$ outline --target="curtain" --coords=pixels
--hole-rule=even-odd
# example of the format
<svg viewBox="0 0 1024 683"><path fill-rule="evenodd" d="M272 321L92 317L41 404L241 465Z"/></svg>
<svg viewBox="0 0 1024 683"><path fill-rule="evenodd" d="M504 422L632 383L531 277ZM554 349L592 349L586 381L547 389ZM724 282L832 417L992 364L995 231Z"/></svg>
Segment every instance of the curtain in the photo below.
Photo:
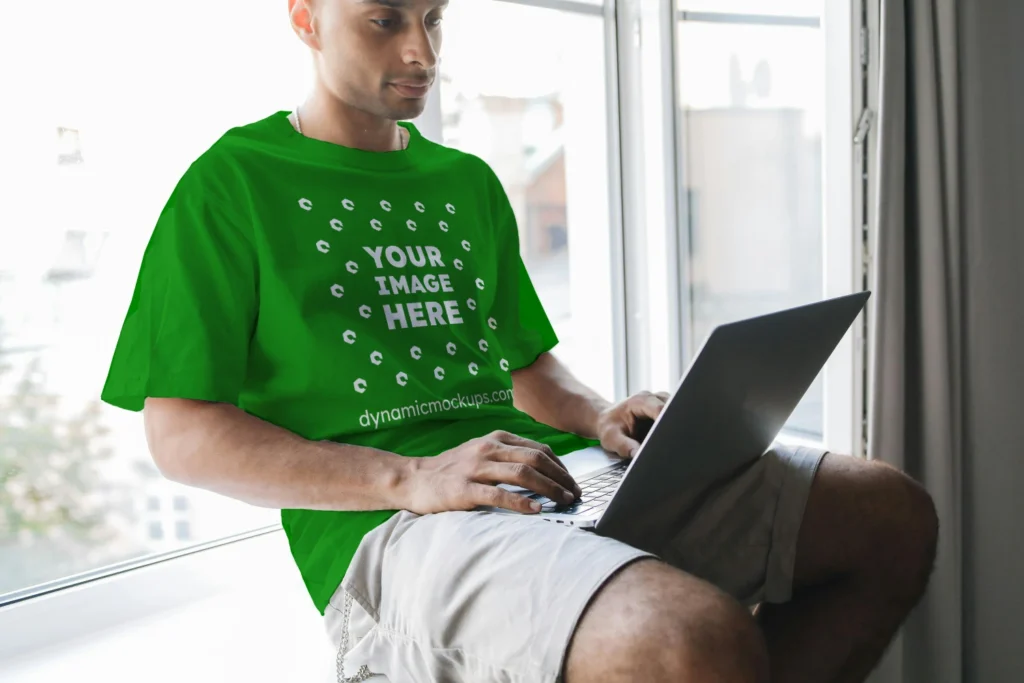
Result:
<svg viewBox="0 0 1024 683"><path fill-rule="evenodd" d="M881 0L881 53L874 291L874 323L871 366L869 456L892 463L923 483L934 497L940 518L939 552L929 591L870 680L876 683L1010 682L1024 680L1024 588L1024 507L1020 503L1024 482L1024 279L1021 275L1024 250L1024 51L1017 42L1024 27L1024 2L1016 0Z"/></svg>

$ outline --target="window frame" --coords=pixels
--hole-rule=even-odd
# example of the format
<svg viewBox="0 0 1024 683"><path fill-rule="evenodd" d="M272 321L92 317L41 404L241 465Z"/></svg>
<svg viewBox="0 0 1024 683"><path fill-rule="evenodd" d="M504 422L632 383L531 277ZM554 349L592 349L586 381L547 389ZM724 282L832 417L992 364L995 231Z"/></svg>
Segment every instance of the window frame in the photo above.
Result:
<svg viewBox="0 0 1024 683"><path fill-rule="evenodd" d="M826 78L826 115L823 141L824 195L824 294L827 299L862 289L858 275L861 271L863 254L854 203L856 198L853 132L855 127L859 73L854 53L859 24L855 19L859 0L841 2L825 2L822 23L826 54L826 74L844 74L844 78ZM859 454L862 450L859 427L863 419L857 402L862 389L858 373L862 349L861 326L855 322L826 364L824 372L823 443L828 449L849 454Z"/></svg>

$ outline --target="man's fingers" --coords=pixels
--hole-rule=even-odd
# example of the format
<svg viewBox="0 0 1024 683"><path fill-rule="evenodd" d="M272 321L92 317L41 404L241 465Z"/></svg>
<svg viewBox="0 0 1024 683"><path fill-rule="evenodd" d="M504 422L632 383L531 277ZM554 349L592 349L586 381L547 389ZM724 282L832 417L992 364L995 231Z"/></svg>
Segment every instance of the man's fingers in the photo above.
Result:
<svg viewBox="0 0 1024 683"><path fill-rule="evenodd" d="M513 446L509 448L509 452L515 462L525 463L561 485L567 490L575 494L581 493L579 487L564 465L557 456L552 456L543 451L538 451L526 446L519 447Z"/></svg>
<svg viewBox="0 0 1024 683"><path fill-rule="evenodd" d="M660 394L651 394L644 397L641 402L641 406L644 414L655 420L663 408L667 399L662 399Z"/></svg>
<svg viewBox="0 0 1024 683"><path fill-rule="evenodd" d="M519 462L504 462L488 461L481 470L477 481L484 480L488 483L505 484L512 484L523 487L547 497L556 502L564 504L576 499L576 495L574 491L548 477L529 465Z"/></svg>
<svg viewBox="0 0 1024 683"><path fill-rule="evenodd" d="M503 432L499 434L499 440L509 445L538 450L547 455L552 462L567 473L568 469L561 460L550 447L545 444L535 441L511 433Z"/></svg>
<svg viewBox="0 0 1024 683"><path fill-rule="evenodd" d="M548 444L544 443L506 432L499 432L498 436L500 441L506 445L510 446L510 450L520 449L529 452L540 452L548 462L538 462L533 465L553 479L561 483L572 492L579 495L581 489L569 474L569 470ZM530 463L518 456L514 461Z"/></svg>
<svg viewBox="0 0 1024 683"><path fill-rule="evenodd" d="M534 513L539 512L540 506L533 507L534 502L524 496L510 492L500 488L477 483L470 483L468 490L471 502L474 506L482 505L501 508L523 513Z"/></svg>
<svg viewBox="0 0 1024 683"><path fill-rule="evenodd" d="M557 466L547 454L542 451L536 451L524 446L507 445L495 459L496 462L505 463L525 467L542 475L546 479L554 482L574 496L580 495L580 487L566 470ZM550 497L548 493L536 488L531 489ZM557 500L561 498L560 491L556 497L551 500Z"/></svg>
<svg viewBox="0 0 1024 683"><path fill-rule="evenodd" d="M619 433L612 436L609 440L610 451L611 450L623 458L631 458L640 444L637 441L622 433Z"/></svg>

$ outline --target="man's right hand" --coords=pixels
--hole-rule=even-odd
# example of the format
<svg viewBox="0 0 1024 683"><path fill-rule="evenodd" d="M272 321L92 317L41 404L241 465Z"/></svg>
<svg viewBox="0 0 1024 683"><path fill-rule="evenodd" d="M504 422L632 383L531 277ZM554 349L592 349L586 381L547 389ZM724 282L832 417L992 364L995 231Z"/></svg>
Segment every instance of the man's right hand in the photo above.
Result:
<svg viewBox="0 0 1024 683"><path fill-rule="evenodd" d="M406 509L418 514L425 514L458 510L471 510L479 506L498 507L524 513L535 513L539 511L527 497L498 487L497 483L515 485L543 495L558 503L567 503L579 497L581 491L561 461L547 445L500 430L473 439L433 457L413 459L410 478L407 482Z"/></svg>

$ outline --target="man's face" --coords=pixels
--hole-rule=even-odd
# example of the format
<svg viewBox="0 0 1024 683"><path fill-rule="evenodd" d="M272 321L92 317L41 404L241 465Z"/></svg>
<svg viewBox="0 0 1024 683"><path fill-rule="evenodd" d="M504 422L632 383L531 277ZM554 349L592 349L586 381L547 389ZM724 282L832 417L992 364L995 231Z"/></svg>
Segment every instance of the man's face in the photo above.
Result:
<svg viewBox="0 0 1024 683"><path fill-rule="evenodd" d="M389 120L402 120L414 118L424 111L427 94L436 77L441 40L441 18L449 0L290 0L293 23L303 39L314 51L320 78L328 89L339 99L360 110ZM313 29L305 34L301 29L309 27ZM309 10L305 14L301 10L303 5Z"/></svg>

